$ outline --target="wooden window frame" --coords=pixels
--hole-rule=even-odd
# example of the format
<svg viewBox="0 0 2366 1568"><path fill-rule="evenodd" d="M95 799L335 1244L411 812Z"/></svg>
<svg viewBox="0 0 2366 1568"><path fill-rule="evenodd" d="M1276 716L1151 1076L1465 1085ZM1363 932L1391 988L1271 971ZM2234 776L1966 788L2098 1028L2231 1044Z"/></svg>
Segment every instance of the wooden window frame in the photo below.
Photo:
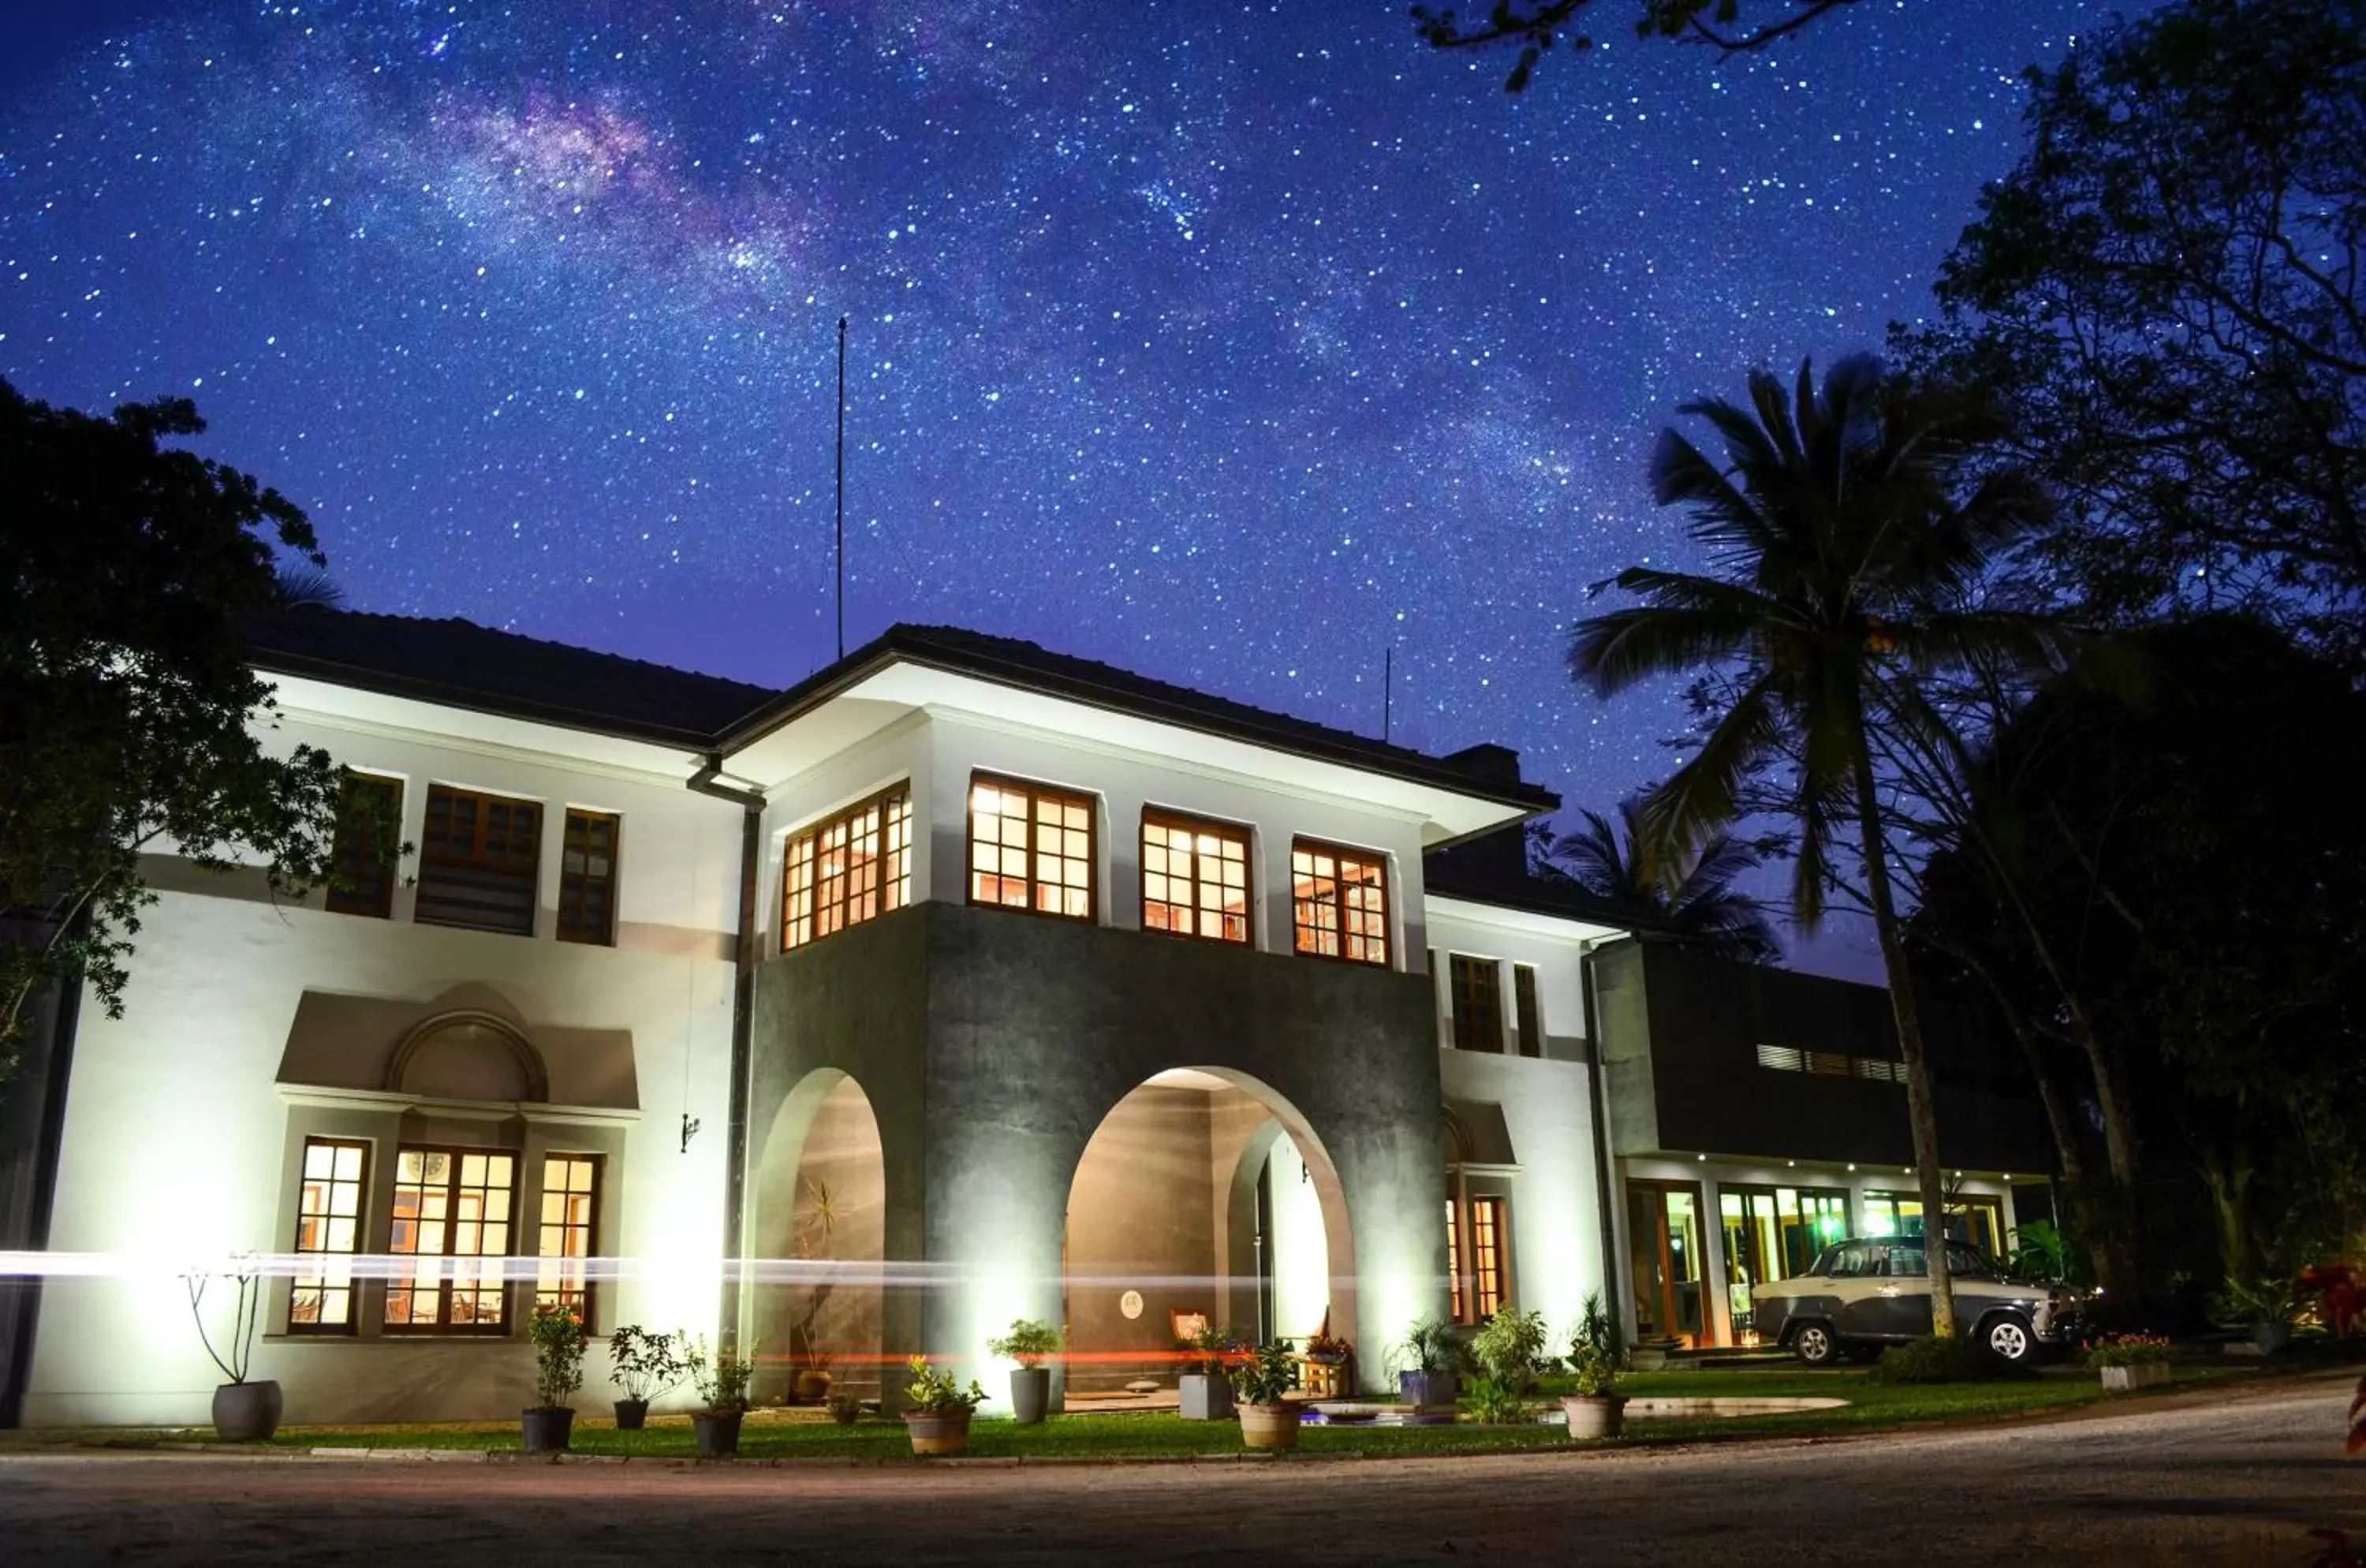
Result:
<svg viewBox="0 0 2366 1568"><path fill-rule="evenodd" d="M380 862L375 856L376 844L365 844L353 814L357 796L366 790L380 790L391 795L391 812L399 840L405 784L402 777L348 769L344 771L344 791L336 829L335 858L339 871L350 880L360 882L366 874L375 877L377 886L374 897L354 889L341 889L332 885L326 889L325 907L330 912L384 919L391 918L393 895L399 877L399 858Z"/></svg>
<svg viewBox="0 0 2366 1568"><path fill-rule="evenodd" d="M614 946L618 921L618 893L620 882L622 814L569 807L563 810L556 932L558 940L592 945ZM579 820L587 826L595 821L608 824L607 871L603 878L593 878L587 869L580 873L569 869L569 859L577 852L576 841ZM606 883L606 919L596 931L582 919L581 908L592 883L603 880ZM587 842L583 853L588 863L592 852Z"/></svg>
<svg viewBox="0 0 2366 1568"><path fill-rule="evenodd" d="M1445 1203L1446 1213L1450 1316L1456 1324L1468 1323L1463 1264L1460 1254L1461 1245L1460 1200L1449 1195Z"/></svg>
<svg viewBox="0 0 2366 1568"><path fill-rule="evenodd" d="M1301 836L1291 839L1290 872L1291 898L1292 951L1301 956L1383 969L1393 968L1392 898L1389 860L1387 854ZM1380 899L1379 956L1352 956L1348 952L1349 890L1353 887L1377 887ZM1335 863L1330 897L1301 896L1298 889L1297 857L1301 853L1331 856ZM1327 906L1334 920L1330 930L1338 941L1340 952L1328 954L1308 944L1308 931L1321 932L1321 926L1310 926L1301 914L1309 905ZM1351 883L1337 873L1349 863L1378 873L1376 881Z"/></svg>
<svg viewBox="0 0 2366 1568"><path fill-rule="evenodd" d="M1146 931L1222 945L1256 947L1255 839L1252 828L1157 807L1144 807L1140 826L1142 927ZM1175 877L1171 871L1162 874L1172 881L1188 881L1189 897L1184 903L1192 914L1191 930L1151 925L1151 907L1174 908L1177 899L1153 900L1149 889L1150 834L1156 829L1177 830L1239 844L1242 873L1241 936L1209 935L1198 929L1200 916L1211 911L1200 901L1203 890L1211 885L1200 873L1204 857L1195 843L1189 852L1193 870L1188 879ZM1221 919L1224 914L1220 906L1215 911Z"/></svg>
<svg viewBox="0 0 2366 1568"><path fill-rule="evenodd" d="M1504 1019L1502 962L1494 958L1448 952L1448 967L1455 1049L1479 1054L1504 1055L1506 1043ZM1464 985L1464 975L1486 976L1484 984Z"/></svg>
<svg viewBox="0 0 2366 1568"><path fill-rule="evenodd" d="M1002 909L1086 924L1098 924L1102 875L1099 862L1099 799L1087 791L983 771L973 771L964 796L966 898L971 906ZM1022 880L1028 896L1024 904L979 897L977 817L975 793L982 786L1023 795L1027 801L1024 878L1014 879L999 870L986 874L1001 880ZM1087 908L1080 913L1040 908L1041 890L1047 886L1068 887L1067 884L1045 884L1037 876L1039 807L1045 799L1086 808Z"/></svg>
<svg viewBox="0 0 2366 1568"><path fill-rule="evenodd" d="M445 1245L438 1252L400 1251L395 1247L393 1197L389 1199L388 1254L410 1258L440 1258L446 1263L434 1285L438 1309L434 1322L394 1321L389 1315L397 1291L418 1291L415 1266L408 1283L391 1278L387 1281L386 1304L380 1309L380 1333L387 1337L446 1336L468 1337L504 1337L512 1335L516 1314L505 1261L516 1252L517 1212L525 1154L517 1148L406 1143L397 1145L396 1189L405 1186L400 1175L400 1156L412 1153L447 1156L452 1163L445 1182ZM508 1211L496 1222L489 1215L479 1216L479 1224L501 1223L504 1245L499 1251L455 1252L452 1247L462 1221L456 1217L465 1159L470 1156L509 1159ZM464 1259L480 1263L490 1259L496 1266L501 1315L497 1323L452 1323L451 1313L456 1262ZM413 1218L413 1225L435 1223Z"/></svg>
<svg viewBox="0 0 2366 1568"><path fill-rule="evenodd" d="M788 834L781 850L780 951L795 951L910 905L914 827L910 781L903 780ZM873 840L869 863L877 873L869 889L855 886L853 852L862 818L876 811L876 825L860 835ZM826 856L835 852L847 854L846 868L831 877L821 874ZM841 829L848 837L839 850L825 849L825 839ZM859 901L867 896L874 906L867 912L859 912Z"/></svg>
<svg viewBox="0 0 2366 1568"><path fill-rule="evenodd" d="M1482 1323L1511 1305L1508 1202L1504 1194L1473 1194L1467 1201L1470 1216L1472 1291L1470 1302L1474 1321ZM1482 1213L1488 1217L1484 1226L1479 1222Z"/></svg>
<svg viewBox="0 0 2366 1568"><path fill-rule="evenodd" d="M598 1285L591 1276L588 1262L598 1255L599 1229L605 1179L605 1158L596 1152L549 1149L543 1154L542 1179L537 1194L543 1212L536 1219L536 1257L542 1265L535 1282L535 1307L558 1303L569 1295L580 1295L579 1318L587 1335L596 1330L599 1299ZM586 1216L580 1224L563 1216L555 1224L547 1217L553 1190L548 1182L553 1163L579 1163L590 1167L591 1181L587 1190ZM580 1287L569 1288L565 1280L565 1265L571 1260L581 1266ZM564 1251L569 1233L581 1231L584 1249L579 1254ZM551 1234L558 1230L561 1251L550 1251ZM556 1195L565 1199L572 1189L560 1189Z"/></svg>
<svg viewBox="0 0 2366 1568"><path fill-rule="evenodd" d="M548 813L546 802L430 781L420 840L418 882L419 899L413 909L413 923L532 938L538 921L541 854ZM433 873L442 868L518 879L519 860L524 863L527 918L524 929L430 918L423 913ZM534 814L534 844L532 853L506 863L487 858L484 850L490 810L494 806L530 809ZM469 854L434 851L428 846L438 794L456 803L463 797L476 801L479 807L472 830Z"/></svg>
<svg viewBox="0 0 2366 1568"><path fill-rule="evenodd" d="M372 1145L366 1139L307 1135L303 1141L298 1173L298 1214L291 1251L301 1258L352 1258L366 1250L370 1184ZM333 1283L327 1264L314 1276L297 1272L291 1279L287 1333L294 1335L351 1337L358 1334L360 1293L358 1280L347 1269L342 1283ZM316 1214L307 1212L306 1195L313 1181L309 1170L310 1152L317 1147L334 1151L357 1151L359 1172L350 1182L332 1174L327 1179L332 1206ZM353 1246L343 1249L327 1245L305 1246L306 1222L335 1220L333 1188L348 1185L354 1187ZM344 1298L344 1322L333 1324L321 1320L330 1294L341 1292ZM297 1298L309 1288L320 1292L313 1320L297 1318Z"/></svg>
<svg viewBox="0 0 2366 1568"><path fill-rule="evenodd" d="M1515 963L1512 966L1514 998L1518 1052L1522 1057L1540 1058L1545 1055L1537 966Z"/></svg>

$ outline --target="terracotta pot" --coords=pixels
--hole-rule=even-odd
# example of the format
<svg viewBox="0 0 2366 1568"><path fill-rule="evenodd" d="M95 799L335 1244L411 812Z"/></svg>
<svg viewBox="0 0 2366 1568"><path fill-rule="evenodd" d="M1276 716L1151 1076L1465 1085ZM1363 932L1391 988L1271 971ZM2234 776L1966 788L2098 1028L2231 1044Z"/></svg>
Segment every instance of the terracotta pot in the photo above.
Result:
<svg viewBox="0 0 2366 1568"><path fill-rule="evenodd" d="M914 1410L904 1416L914 1453L924 1456L952 1456L964 1453L967 1448L972 1412L965 1410L926 1412Z"/></svg>
<svg viewBox="0 0 2366 1568"><path fill-rule="evenodd" d="M569 1447L573 1412L569 1407L539 1407L524 1410L522 1418L524 1452L529 1454L563 1451Z"/></svg>
<svg viewBox="0 0 2366 1568"><path fill-rule="evenodd" d="M1043 1367L1022 1367L1012 1370L1009 1375L1010 1391L1014 1419L1017 1424L1040 1424L1044 1420L1049 1404L1051 1382L1051 1370Z"/></svg>
<svg viewBox="0 0 2366 1568"><path fill-rule="evenodd" d="M1627 1401L1626 1395L1564 1395L1561 1402L1569 1434L1572 1439L1611 1438L1620 1436L1623 1428L1623 1410Z"/></svg>
<svg viewBox="0 0 2366 1568"><path fill-rule="evenodd" d="M226 1441L267 1440L275 1435L283 1415L283 1392L276 1380L263 1380L219 1385L211 1402L211 1417L220 1438Z"/></svg>
<svg viewBox="0 0 2366 1568"><path fill-rule="evenodd" d="M793 1382L792 1397L798 1403L819 1404L827 1399L833 1383L832 1374L823 1370L808 1368L798 1371Z"/></svg>
<svg viewBox="0 0 2366 1568"><path fill-rule="evenodd" d="M614 1402L614 1424L618 1430L641 1430L645 1425L648 1405L648 1400L625 1399Z"/></svg>
<svg viewBox="0 0 2366 1568"><path fill-rule="evenodd" d="M1230 1384L1223 1376L1196 1373L1183 1375L1178 1381L1178 1389L1181 1418L1188 1420L1212 1420L1228 1418L1234 1412L1234 1401Z"/></svg>
<svg viewBox="0 0 2366 1568"><path fill-rule="evenodd" d="M734 1457L737 1452L744 1413L738 1411L723 1412L701 1411L693 1413L693 1418L698 1454L704 1458Z"/></svg>
<svg viewBox="0 0 2366 1568"><path fill-rule="evenodd" d="M1299 1443L1301 1408L1294 1403L1278 1403L1269 1404L1244 1404L1239 1408L1239 1418L1245 1442L1248 1448L1259 1450L1294 1449Z"/></svg>

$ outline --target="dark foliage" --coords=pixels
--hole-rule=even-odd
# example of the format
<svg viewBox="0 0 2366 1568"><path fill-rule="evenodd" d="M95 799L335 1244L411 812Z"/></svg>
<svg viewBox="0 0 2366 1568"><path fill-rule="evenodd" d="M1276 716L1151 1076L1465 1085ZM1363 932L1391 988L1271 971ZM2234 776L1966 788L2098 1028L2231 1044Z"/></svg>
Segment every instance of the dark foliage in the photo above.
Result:
<svg viewBox="0 0 2366 1568"><path fill-rule="evenodd" d="M1925 1338L1887 1347L1867 1375L1873 1382L1890 1385L1917 1385L2028 1380L2040 1375L2034 1365L2008 1361L1974 1338Z"/></svg>

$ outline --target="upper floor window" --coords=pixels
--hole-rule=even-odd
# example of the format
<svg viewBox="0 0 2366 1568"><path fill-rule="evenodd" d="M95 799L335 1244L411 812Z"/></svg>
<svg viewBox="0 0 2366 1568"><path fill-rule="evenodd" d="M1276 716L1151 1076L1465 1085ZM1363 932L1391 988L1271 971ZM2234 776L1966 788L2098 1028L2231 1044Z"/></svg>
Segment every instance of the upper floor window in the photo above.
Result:
<svg viewBox="0 0 2366 1568"><path fill-rule="evenodd" d="M1088 796L1048 786L978 774L973 777L970 799L970 902L1024 908L1061 917L1087 920L1095 919L1095 802Z"/></svg>
<svg viewBox="0 0 2366 1568"><path fill-rule="evenodd" d="M1504 1024L1500 979L1501 965L1496 960L1450 953L1449 958L1455 1046L1462 1050L1501 1054L1504 1047Z"/></svg>
<svg viewBox="0 0 2366 1568"><path fill-rule="evenodd" d="M1251 941L1248 890L1249 834L1246 829L1146 810L1142 821L1143 929L1245 945Z"/></svg>
<svg viewBox="0 0 2366 1568"><path fill-rule="evenodd" d="M570 808L566 812L558 916L558 935L560 940L606 945L614 945L619 819L613 814Z"/></svg>
<svg viewBox="0 0 2366 1568"><path fill-rule="evenodd" d="M910 902L911 805L908 784L899 784L793 835L784 849L782 921L783 949L793 949L907 906Z"/></svg>
<svg viewBox="0 0 2366 1568"><path fill-rule="evenodd" d="M354 1333L352 1257L361 1250L362 1205L367 1188L368 1145L355 1140L310 1138L305 1141L294 1251L303 1259L292 1280L288 1327L291 1333Z"/></svg>
<svg viewBox="0 0 2366 1568"><path fill-rule="evenodd" d="M396 867L385 852L399 835L403 787L400 779L346 772L336 834L335 855L337 881L327 889L326 907L331 911L385 919L390 915Z"/></svg>
<svg viewBox="0 0 2366 1568"><path fill-rule="evenodd" d="M1385 863L1380 856L1298 839L1291 849L1295 950L1300 953L1383 965L1390 963Z"/></svg>
<svg viewBox="0 0 2366 1568"><path fill-rule="evenodd" d="M508 1151L406 1146L399 1149L389 1251L414 1260L388 1281L385 1323L389 1330L501 1333L507 1321L504 1268L513 1214L515 1156Z"/></svg>
<svg viewBox="0 0 2366 1568"><path fill-rule="evenodd" d="M1519 1053L1522 1056L1539 1057L1543 1055L1543 1036L1536 970L1532 965L1515 964L1513 969L1515 1003Z"/></svg>
<svg viewBox="0 0 2366 1568"><path fill-rule="evenodd" d="M542 807L536 803L431 784L422 837L415 919L420 923L532 935L535 912Z"/></svg>

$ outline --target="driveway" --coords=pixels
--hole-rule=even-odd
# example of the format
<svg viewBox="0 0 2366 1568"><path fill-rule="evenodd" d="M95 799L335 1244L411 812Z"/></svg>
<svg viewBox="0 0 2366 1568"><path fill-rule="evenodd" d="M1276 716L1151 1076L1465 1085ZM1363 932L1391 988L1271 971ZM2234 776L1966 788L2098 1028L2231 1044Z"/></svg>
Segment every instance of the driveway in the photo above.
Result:
<svg viewBox="0 0 2366 1568"><path fill-rule="evenodd" d="M2090 1418L1792 1444L1736 1444L1613 1453L1282 1463L721 1469L639 1464L532 1465L96 1454L0 1459L0 1562L455 1562L887 1563L1425 1562L1714 1565L2054 1563L2071 1568L2139 1562L2306 1564L2311 1526L2342 1526L2366 1540L2366 1465L2339 1458L2349 1382L2317 1378L2198 1400L2134 1403Z"/></svg>

